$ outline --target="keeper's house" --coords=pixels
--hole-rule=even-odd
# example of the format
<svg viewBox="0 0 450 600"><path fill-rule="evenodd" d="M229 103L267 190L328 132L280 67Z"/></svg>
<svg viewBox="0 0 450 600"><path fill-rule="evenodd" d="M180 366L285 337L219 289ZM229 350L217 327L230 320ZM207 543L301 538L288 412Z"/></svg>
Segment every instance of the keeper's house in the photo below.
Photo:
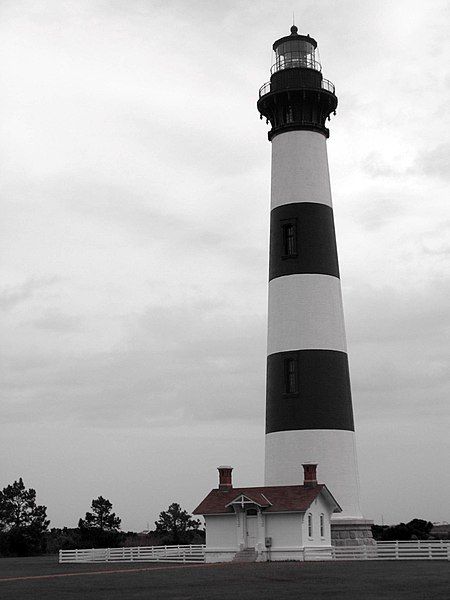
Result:
<svg viewBox="0 0 450 600"><path fill-rule="evenodd" d="M223 562L242 559L262 561L269 560L304 560L304 549L320 549L331 548L330 518L332 514L342 510L339 505L325 485L316 482L316 464L304 464L304 484L298 485L232 488L232 467L219 467L219 488L212 490L193 512L196 515L203 515L206 523L206 562Z"/></svg>

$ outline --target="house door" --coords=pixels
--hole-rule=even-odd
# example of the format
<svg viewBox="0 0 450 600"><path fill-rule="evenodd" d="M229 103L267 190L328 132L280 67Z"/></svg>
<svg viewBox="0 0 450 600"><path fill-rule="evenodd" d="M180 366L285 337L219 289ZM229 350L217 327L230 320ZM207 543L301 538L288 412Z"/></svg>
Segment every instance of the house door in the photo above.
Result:
<svg viewBox="0 0 450 600"><path fill-rule="evenodd" d="M246 514L246 548L255 548L257 540L257 515L250 515Z"/></svg>

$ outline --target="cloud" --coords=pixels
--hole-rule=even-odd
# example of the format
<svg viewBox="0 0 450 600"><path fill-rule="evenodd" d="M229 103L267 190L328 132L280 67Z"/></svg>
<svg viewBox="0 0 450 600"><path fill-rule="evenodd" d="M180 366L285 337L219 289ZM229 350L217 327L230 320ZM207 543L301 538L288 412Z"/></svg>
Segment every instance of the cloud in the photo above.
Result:
<svg viewBox="0 0 450 600"><path fill-rule="evenodd" d="M380 287L367 284L361 284L346 296L346 312L350 315L348 327L349 338L353 342L377 342L381 344L394 340L401 340L406 343L417 339L430 341L445 334L446 329L450 326L450 306L448 300L450 296L450 281L432 280L422 284L412 281L407 285L398 285L394 282L390 285ZM376 325L372 320L376 316Z"/></svg>
<svg viewBox="0 0 450 600"><path fill-rule="evenodd" d="M366 285L348 295L346 306L350 366L356 410L363 420L370 420L377 414L388 420L402 420L402 415L433 416L444 415L447 409L447 399L450 393L450 359L448 353L448 341L450 333L450 309L448 301L450 286L449 281L433 281L425 286L412 282L407 286L387 286L381 289Z"/></svg>
<svg viewBox="0 0 450 600"><path fill-rule="evenodd" d="M5 289L0 290L0 308L6 311L10 310L32 298L38 292L54 284L60 280L60 277L53 277L34 279L29 279L20 285Z"/></svg>
<svg viewBox="0 0 450 600"><path fill-rule="evenodd" d="M417 156L415 167L420 174L427 176L437 177L446 181L450 181L450 143L443 143L429 150L420 152L418 158Z"/></svg>
<svg viewBox="0 0 450 600"><path fill-rule="evenodd" d="M77 330L81 322L81 318L61 313L57 310L46 310L42 316L32 321L32 325L37 328L53 332L63 333L69 331Z"/></svg>
<svg viewBox="0 0 450 600"><path fill-rule="evenodd" d="M376 192L375 190L368 194L363 203L359 201L357 206L355 206L354 216L363 227L368 231L376 231L390 225L407 212L408 208L406 202L392 191L388 193L382 191Z"/></svg>
<svg viewBox="0 0 450 600"><path fill-rule="evenodd" d="M24 403L28 404L28 419L32 421L71 420L108 427L113 426L140 427L161 423L171 427L181 423L234 419L238 410L241 419L249 419L263 406L265 355L265 319L251 313L238 319L231 314L223 314L223 303L200 302L178 307L154 307L145 314L129 321L129 335L121 345L110 352L73 354L73 349L54 357L43 352L40 362L36 362L36 353L29 364L22 356L20 362L14 359L6 362L7 371L4 378L4 397L12 399L7 408L7 420L24 419ZM67 326L67 322L58 320L54 314L49 321L45 319L37 324L50 328L54 331Z"/></svg>
<svg viewBox="0 0 450 600"><path fill-rule="evenodd" d="M379 177L388 177L392 178L401 176L405 173L405 169L398 165L398 160L386 162L385 157L380 152L372 151L362 161L361 166L364 172L366 172L369 176L378 178Z"/></svg>

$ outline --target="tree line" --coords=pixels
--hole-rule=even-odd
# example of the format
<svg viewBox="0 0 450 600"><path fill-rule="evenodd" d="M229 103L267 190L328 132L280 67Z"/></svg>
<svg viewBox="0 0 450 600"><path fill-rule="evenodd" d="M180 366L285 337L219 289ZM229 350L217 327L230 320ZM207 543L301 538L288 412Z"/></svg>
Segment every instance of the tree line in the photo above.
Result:
<svg viewBox="0 0 450 600"><path fill-rule="evenodd" d="M49 528L50 521L47 517L47 507L36 503L36 490L26 487L21 477L0 491L0 556L23 556L57 552L62 549L149 545L197 544L204 543L205 533L199 520L194 519L176 503L172 503L167 510L160 513L154 530L141 534L134 532L122 532L121 527L121 520L113 511L113 505L109 500L100 496L91 502L91 510L86 513L84 518L80 518L76 528Z"/></svg>
<svg viewBox="0 0 450 600"><path fill-rule="evenodd" d="M113 511L113 505L109 500L101 496L92 500L90 510L79 520L76 528L63 527L49 529L50 521L47 517L47 507L36 504L36 491L25 487L21 477L0 491L0 556L22 556L46 553L56 553L60 549L130 546L186 544L204 544L205 533L199 520L194 518L177 503L172 503L167 510L161 512L153 530L145 533L125 532L121 531L121 520ZM418 540L448 538L448 533L432 533L433 523L420 519L414 519L409 522L391 526L385 525L372 525L372 532L375 540Z"/></svg>
<svg viewBox="0 0 450 600"><path fill-rule="evenodd" d="M429 521L416 518L405 524L403 522L394 526L384 525L372 525L372 534L375 540L381 541L410 540L416 540L439 539L439 534L432 535L433 524Z"/></svg>

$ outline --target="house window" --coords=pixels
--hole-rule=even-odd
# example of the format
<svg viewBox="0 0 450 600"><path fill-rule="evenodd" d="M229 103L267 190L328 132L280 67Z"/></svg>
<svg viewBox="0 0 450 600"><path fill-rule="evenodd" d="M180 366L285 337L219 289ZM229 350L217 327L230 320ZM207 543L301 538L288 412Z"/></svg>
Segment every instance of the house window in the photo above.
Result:
<svg viewBox="0 0 450 600"><path fill-rule="evenodd" d="M313 537L313 518L312 514L308 514L308 537L311 538Z"/></svg>
<svg viewBox="0 0 450 600"><path fill-rule="evenodd" d="M297 255L297 229L295 221L289 221L285 222L282 222L282 246L283 258L296 257Z"/></svg>
<svg viewBox="0 0 450 600"><path fill-rule="evenodd" d="M288 394L296 393L298 391L297 380L297 360L293 358L289 358L284 360L284 373L285 393Z"/></svg>
<svg viewBox="0 0 450 600"><path fill-rule="evenodd" d="M324 514L321 514L320 517L320 535L322 538L325 537L325 533L324 518Z"/></svg>
<svg viewBox="0 0 450 600"><path fill-rule="evenodd" d="M257 516L257 510L255 509L247 509L246 513L248 517L249 516Z"/></svg>

